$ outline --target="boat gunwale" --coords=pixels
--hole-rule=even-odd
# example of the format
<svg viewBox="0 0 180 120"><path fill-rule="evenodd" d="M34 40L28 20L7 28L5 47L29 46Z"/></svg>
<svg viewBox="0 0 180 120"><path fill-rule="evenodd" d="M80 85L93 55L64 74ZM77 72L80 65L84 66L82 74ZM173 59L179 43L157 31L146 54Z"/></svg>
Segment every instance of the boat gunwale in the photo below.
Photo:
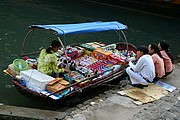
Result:
<svg viewBox="0 0 180 120"><path fill-rule="evenodd" d="M78 90L79 89L74 90L67 94L61 97L63 98L60 99L64 99L68 96L73 96L75 94L79 94L77 93L81 92L79 93L84 92L92 88L94 88L100 86L101 84L110 82L114 80L122 75L123 71L118 70L118 71L113 72L107 76L106 76L102 78L98 78L94 81L88 85L84 85L82 88L77 85L75 85L79 87L75 87L80 89ZM27 93L32 97L30 98L35 98L40 97L37 99L44 100L48 100L52 101L54 99L52 99L46 95L41 93L36 92L26 87L19 83L17 79L13 78L13 83L18 91L21 93L23 92L24 93L22 94ZM59 98L58 100L60 100ZM120 75L117 75L118 74ZM110 80L107 80L108 79ZM32 95L34 96L31 96Z"/></svg>
<svg viewBox="0 0 180 120"><path fill-rule="evenodd" d="M96 87L100 86L101 84L110 82L114 80L122 75L124 71L124 66L121 67L121 68L114 71L106 76L102 76L101 78L96 78L96 80L91 80L91 82L87 82L83 87L79 87L79 85L73 85L76 86L77 90L74 90L67 94L61 97L63 98L60 99L64 99L68 96L72 96L78 93L79 92L85 92L85 91L90 89ZM41 99L41 98L48 100L50 100L48 99L54 100L52 99L48 96L41 93L38 93L20 84L17 79L13 77L13 83L18 91L21 93L24 92L30 94L28 95L33 95L32 99L33 98L36 97ZM131 50L132 49L135 52L137 50L135 46L132 44L123 42L119 42L114 44L118 45L116 46L118 47L122 45L125 47L127 44ZM59 98L58 100L60 100Z"/></svg>

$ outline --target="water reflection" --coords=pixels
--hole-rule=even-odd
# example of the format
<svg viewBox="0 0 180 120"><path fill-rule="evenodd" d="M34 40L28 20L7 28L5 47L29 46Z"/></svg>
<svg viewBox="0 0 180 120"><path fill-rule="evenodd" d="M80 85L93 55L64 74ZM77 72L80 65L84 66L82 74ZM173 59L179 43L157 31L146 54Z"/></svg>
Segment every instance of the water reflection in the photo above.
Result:
<svg viewBox="0 0 180 120"><path fill-rule="evenodd" d="M27 26L33 24L45 24L68 23L84 22L101 20L104 21L111 21L116 20L123 23L127 25L129 29L125 31L129 42L137 46L142 44L147 45L153 42L157 43L161 40L167 40L170 44L170 48L174 55L179 55L180 53L179 44L180 46L180 20L175 18L170 18L152 15L135 11L107 6L99 5L77 0L78 1L68 0L64 1L56 0L38 0L34 1L30 0L1 0L0 6L0 47L0 53L1 57L0 62L0 70L2 71L6 68L8 64L12 63L13 60L19 56L16 54L21 52L21 44L24 38L27 31ZM0 103L3 104L31 107L45 109L49 109L58 110L58 106L49 105L37 101L31 100L25 97L18 93L12 84L9 76L5 76L1 71L0 73L0 78L1 82L0 87ZM92 36L92 40L97 39L101 41L105 39L107 43L113 42L114 38L110 38L110 34L104 34L97 37ZM75 39L84 39L87 37L83 35ZM33 45L34 46L39 45L37 40ZM70 38L72 43L74 39ZM46 44L49 44L48 40Z"/></svg>

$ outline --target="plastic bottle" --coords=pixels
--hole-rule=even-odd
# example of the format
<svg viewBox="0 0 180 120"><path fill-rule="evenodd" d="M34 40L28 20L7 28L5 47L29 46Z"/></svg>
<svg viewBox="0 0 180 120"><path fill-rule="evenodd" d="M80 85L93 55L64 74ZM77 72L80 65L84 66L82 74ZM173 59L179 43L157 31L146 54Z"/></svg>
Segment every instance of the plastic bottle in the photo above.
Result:
<svg viewBox="0 0 180 120"><path fill-rule="evenodd" d="M21 71L22 68L22 64L20 63L19 62L18 66Z"/></svg>

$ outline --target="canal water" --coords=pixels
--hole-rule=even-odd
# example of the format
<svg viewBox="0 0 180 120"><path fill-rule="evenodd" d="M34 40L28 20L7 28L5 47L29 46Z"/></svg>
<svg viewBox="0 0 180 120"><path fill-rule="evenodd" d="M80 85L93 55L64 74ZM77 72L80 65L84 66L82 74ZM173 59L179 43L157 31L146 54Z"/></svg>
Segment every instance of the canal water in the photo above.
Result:
<svg viewBox="0 0 180 120"><path fill-rule="evenodd" d="M25 97L18 93L12 84L11 79L9 76L4 75L2 71L7 68L8 64L12 63L12 61L18 57L18 55L21 51L21 46L24 38L27 31L27 26L33 24L48 24L67 23L71 23L97 21L118 21L128 26L128 30L125 31L129 42L137 46L140 45L148 45L148 43L157 43L161 40L166 40L170 45L170 49L174 56L180 56L180 50L179 48L180 44L180 19L169 17L151 14L139 11L135 11L119 7L102 5L91 3L86 2L78 0L68 0L64 1L60 0L38 0L34 1L30 0L1 0L0 5L0 53L1 57L0 62L1 69L0 76L0 104L12 105L19 106L35 108L55 110L59 110L59 107L45 104L40 102L29 99ZM111 35L107 35L99 36L101 40L105 39ZM107 40L105 42L113 42L114 38ZM37 41L33 43L32 42L33 46L38 46ZM97 41L97 37L94 36L93 39Z"/></svg>

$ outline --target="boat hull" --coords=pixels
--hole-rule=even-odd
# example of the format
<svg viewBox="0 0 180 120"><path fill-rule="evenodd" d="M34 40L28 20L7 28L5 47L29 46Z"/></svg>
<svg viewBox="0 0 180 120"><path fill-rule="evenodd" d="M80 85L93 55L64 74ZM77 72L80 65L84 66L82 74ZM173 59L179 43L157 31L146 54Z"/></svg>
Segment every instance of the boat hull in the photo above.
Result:
<svg viewBox="0 0 180 120"><path fill-rule="evenodd" d="M75 98L78 98L83 94L101 85L107 83L105 84L112 82L112 81L116 81L116 82L120 81L119 77L121 77L125 70L126 69L122 66L121 68L114 71L106 76L101 77L99 78L95 78L97 79L90 82L89 82L82 87L77 86L79 85L72 86L77 90L74 90L63 96L61 99L55 100L44 94L36 92L30 89L25 86L22 85L17 79L13 77L12 81L15 86L16 89L23 95L31 99L38 100L38 101L55 102L64 104L65 103L69 103L68 101ZM123 42L118 42L120 43L116 43L116 49L119 50L123 50L128 48L128 50L136 52L136 47L134 45L125 43ZM74 99L73 101L75 101Z"/></svg>

